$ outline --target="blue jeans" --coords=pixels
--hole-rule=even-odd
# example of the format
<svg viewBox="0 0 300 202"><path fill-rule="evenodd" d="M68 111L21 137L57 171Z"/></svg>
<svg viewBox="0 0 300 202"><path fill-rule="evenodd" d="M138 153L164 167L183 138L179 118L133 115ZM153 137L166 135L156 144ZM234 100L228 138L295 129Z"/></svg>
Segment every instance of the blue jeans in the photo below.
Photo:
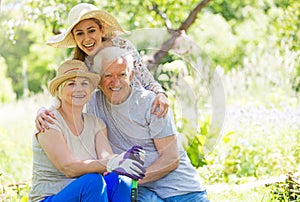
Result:
<svg viewBox="0 0 300 202"><path fill-rule="evenodd" d="M175 196L162 199L154 192L144 187L139 187L138 190L138 202L209 202L208 196L206 191L205 190L200 192L194 192L182 195Z"/></svg>
<svg viewBox="0 0 300 202"><path fill-rule="evenodd" d="M138 202L163 202L165 201L156 194L156 193L152 191L147 188L139 186L138 189Z"/></svg>
<svg viewBox="0 0 300 202"><path fill-rule="evenodd" d="M131 200L130 193L131 195L131 179L124 176L120 176L115 173L111 173L103 177L102 175L94 173L89 173L91 174L86 174L82 176L75 180L58 193L55 195L45 197L44 202L62 202L60 201L69 202L120 202L118 201L130 202Z"/></svg>
<svg viewBox="0 0 300 202"><path fill-rule="evenodd" d="M170 197L163 200L166 202L209 202L208 196L206 191L204 189L204 191L188 193L188 194L181 195Z"/></svg>

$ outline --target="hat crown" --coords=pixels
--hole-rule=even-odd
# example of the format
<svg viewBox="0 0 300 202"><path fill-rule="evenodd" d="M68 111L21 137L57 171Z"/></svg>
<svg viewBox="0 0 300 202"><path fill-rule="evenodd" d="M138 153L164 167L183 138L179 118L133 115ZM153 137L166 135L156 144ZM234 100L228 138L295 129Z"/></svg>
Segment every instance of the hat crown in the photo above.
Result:
<svg viewBox="0 0 300 202"><path fill-rule="evenodd" d="M89 72L88 69L84 63L84 62L77 60L70 60L65 62L58 68L57 73L57 77L58 77L69 74L76 72Z"/></svg>
<svg viewBox="0 0 300 202"><path fill-rule="evenodd" d="M54 97L56 93L58 88L64 81L77 77L84 77L89 79L94 89L96 88L100 80L100 76L94 73L89 72L89 71L87 67L83 61L77 60L69 60L63 63L58 67L56 76L48 83L48 88L50 92Z"/></svg>
<svg viewBox="0 0 300 202"><path fill-rule="evenodd" d="M99 10L97 7L91 4L85 3L80 3L72 8L69 13L68 17L68 21L69 25L71 25L80 21L81 17L86 14L92 11Z"/></svg>

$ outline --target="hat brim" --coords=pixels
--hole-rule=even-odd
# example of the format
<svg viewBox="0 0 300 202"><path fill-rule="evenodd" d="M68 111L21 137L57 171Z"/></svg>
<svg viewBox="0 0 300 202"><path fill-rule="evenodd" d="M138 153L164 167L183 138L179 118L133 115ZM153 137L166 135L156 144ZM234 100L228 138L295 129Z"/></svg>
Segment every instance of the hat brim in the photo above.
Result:
<svg viewBox="0 0 300 202"><path fill-rule="evenodd" d="M79 77L83 77L88 78L91 82L92 86L93 84L93 89L95 89L98 85L100 81L100 76L94 73L82 72L75 72L67 74L57 77L48 82L48 88L50 92L54 97L59 86L62 83L67 80L73 78Z"/></svg>
<svg viewBox="0 0 300 202"><path fill-rule="evenodd" d="M76 41L75 41L71 32L74 27L81 21L87 19L93 18L97 19L103 24L104 28L104 37L112 37L121 34L128 34L129 32L124 30L117 21L114 16L113 16L107 12L102 10L95 10L86 13L82 15L80 19L76 21L68 27L66 31L60 34L50 37L46 44L56 48L71 48L76 47Z"/></svg>

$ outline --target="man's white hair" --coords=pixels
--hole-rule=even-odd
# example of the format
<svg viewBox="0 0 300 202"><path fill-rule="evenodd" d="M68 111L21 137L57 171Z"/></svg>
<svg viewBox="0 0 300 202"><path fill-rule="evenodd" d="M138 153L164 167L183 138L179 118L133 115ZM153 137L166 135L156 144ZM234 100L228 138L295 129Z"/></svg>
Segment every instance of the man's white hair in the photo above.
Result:
<svg viewBox="0 0 300 202"><path fill-rule="evenodd" d="M122 48L118 47L110 46L112 47L107 47L103 49L94 55L92 69L95 73L96 72L102 76L108 67L119 58L123 58L127 65L130 69L131 71L133 68L133 59L132 52L126 50Z"/></svg>

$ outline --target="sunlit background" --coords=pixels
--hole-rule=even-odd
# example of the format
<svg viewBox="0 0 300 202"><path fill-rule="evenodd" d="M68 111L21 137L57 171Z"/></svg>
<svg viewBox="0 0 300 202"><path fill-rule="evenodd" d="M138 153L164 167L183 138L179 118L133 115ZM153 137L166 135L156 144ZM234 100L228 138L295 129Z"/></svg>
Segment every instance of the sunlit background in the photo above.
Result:
<svg viewBox="0 0 300 202"><path fill-rule="evenodd" d="M156 51L161 50L162 44L170 38L176 36L174 42L166 55L149 68L155 77L167 91L179 133L183 135L184 145L194 166L198 169L212 202L235 201L289 201L300 196L291 196L289 190L274 182L281 181L286 186L285 177L289 171L296 177L300 160L300 101L299 97L300 83L300 2L296 0L263 0L259 1L247 0L222 0L202 1L171 0L91 1L27 0L20 1L10 0L1 0L0 18L0 201L27 201L27 195L31 182L31 137L35 126L33 121L40 106L48 106L51 98L47 90L47 81L54 76L56 67L63 61L71 57L72 50L51 48L44 43L48 38L64 30L67 25L67 14L70 8L79 2L93 3L100 8L109 12L117 18L124 29L132 31L130 35L123 36L133 42L146 62ZM197 11L196 19L187 26L183 26L186 19L190 19L193 9L200 5L204 6ZM273 181L275 186L264 186ZM179 27L185 30L179 32Z"/></svg>

